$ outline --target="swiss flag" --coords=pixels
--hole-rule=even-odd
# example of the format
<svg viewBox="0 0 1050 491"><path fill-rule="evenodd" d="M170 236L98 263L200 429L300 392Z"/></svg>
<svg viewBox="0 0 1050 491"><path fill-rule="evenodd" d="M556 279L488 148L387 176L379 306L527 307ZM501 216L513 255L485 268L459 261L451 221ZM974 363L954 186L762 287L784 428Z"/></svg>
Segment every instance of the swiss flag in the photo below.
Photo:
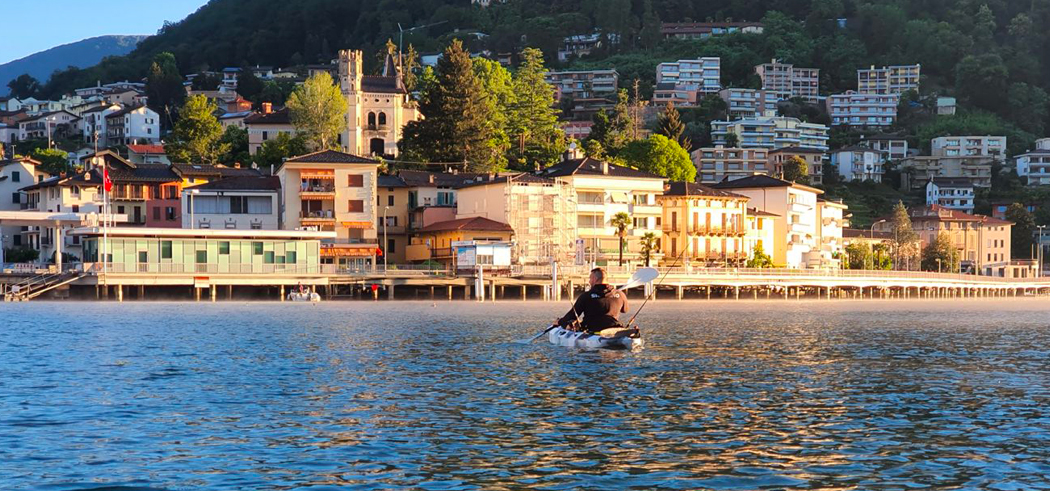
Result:
<svg viewBox="0 0 1050 491"><path fill-rule="evenodd" d="M103 166L103 180L104 188L107 193L111 192L113 184L109 177L108 172L108 166L104 164Z"/></svg>
<svg viewBox="0 0 1050 491"><path fill-rule="evenodd" d="M382 249L377 247L375 251L376 255L378 256L382 256L383 254L383 253Z"/></svg>

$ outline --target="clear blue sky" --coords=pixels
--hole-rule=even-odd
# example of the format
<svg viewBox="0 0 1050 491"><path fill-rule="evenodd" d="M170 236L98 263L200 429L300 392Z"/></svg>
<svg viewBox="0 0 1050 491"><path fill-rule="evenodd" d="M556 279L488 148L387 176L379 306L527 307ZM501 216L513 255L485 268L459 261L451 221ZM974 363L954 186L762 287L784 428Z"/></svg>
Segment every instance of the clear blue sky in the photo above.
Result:
<svg viewBox="0 0 1050 491"><path fill-rule="evenodd" d="M8 62L56 46L100 35L110 35L155 34L166 20L174 22L181 20L207 2L207 0L3 0L4 13L3 40L0 44L0 64Z"/></svg>

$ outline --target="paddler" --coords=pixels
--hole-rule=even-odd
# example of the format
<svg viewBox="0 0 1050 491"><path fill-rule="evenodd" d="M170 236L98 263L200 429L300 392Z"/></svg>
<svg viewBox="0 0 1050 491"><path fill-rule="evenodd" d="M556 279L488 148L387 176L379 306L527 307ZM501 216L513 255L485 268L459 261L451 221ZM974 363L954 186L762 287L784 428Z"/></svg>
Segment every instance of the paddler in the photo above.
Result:
<svg viewBox="0 0 1050 491"><path fill-rule="evenodd" d="M619 314L628 312L627 301L625 293L606 283L606 271L599 267L591 270L588 281L588 289L576 299L572 310L554 323L559 326L564 327L571 326L579 321L580 325L577 329L607 337L625 336L634 332L634 330L625 328L619 321Z"/></svg>

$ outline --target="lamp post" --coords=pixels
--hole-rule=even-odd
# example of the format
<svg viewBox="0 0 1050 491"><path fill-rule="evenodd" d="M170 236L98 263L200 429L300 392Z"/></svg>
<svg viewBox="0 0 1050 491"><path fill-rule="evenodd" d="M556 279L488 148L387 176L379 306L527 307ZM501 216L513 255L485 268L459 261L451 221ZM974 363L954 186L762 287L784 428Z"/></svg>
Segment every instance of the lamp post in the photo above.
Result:
<svg viewBox="0 0 1050 491"><path fill-rule="evenodd" d="M941 273L941 260L940 258L936 258L936 261L938 265L938 273Z"/></svg>
<svg viewBox="0 0 1050 491"><path fill-rule="evenodd" d="M189 192L190 201L189 202L189 208L191 219L191 229L195 229L194 201L193 197L201 192L197 189L191 189Z"/></svg>
<svg viewBox="0 0 1050 491"><path fill-rule="evenodd" d="M879 224L884 223L888 220L882 219L875 222L871 225L870 230L869 237L871 241L871 255L872 265L870 269L874 269L874 239L873 237L874 227Z"/></svg>
<svg viewBox="0 0 1050 491"><path fill-rule="evenodd" d="M384 274L386 274L388 266L388 256L389 252L388 247L387 230L388 226L387 217L387 213L390 207L385 205L383 212L383 243L382 248L384 252L383 256L384 262Z"/></svg>
<svg viewBox="0 0 1050 491"><path fill-rule="evenodd" d="M1038 248L1037 265L1038 269L1036 273L1037 277L1042 277L1043 273L1043 243L1042 245L1043 229L1047 226L1043 225L1038 225L1037 228L1039 232L1038 237Z"/></svg>

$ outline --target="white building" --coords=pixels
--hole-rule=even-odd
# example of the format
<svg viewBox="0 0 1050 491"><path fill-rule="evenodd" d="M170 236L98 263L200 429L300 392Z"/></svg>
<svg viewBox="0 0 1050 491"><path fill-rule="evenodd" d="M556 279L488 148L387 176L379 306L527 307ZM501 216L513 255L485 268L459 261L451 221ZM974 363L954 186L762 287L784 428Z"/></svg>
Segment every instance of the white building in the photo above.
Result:
<svg viewBox="0 0 1050 491"><path fill-rule="evenodd" d="M943 157L990 157L994 159L1003 160L1005 156L1007 141L1005 136L946 136L931 139L931 155Z"/></svg>
<svg viewBox="0 0 1050 491"><path fill-rule="evenodd" d="M53 138L77 134L79 117L65 109L51 112L44 112L19 121L19 140Z"/></svg>
<svg viewBox="0 0 1050 491"><path fill-rule="evenodd" d="M708 94L717 94L721 88L720 75L720 57L703 57L698 59L682 60L675 62L660 63L656 70L656 77L657 85L654 94L654 103L661 104L669 101L686 105L695 104ZM686 99L683 103L675 100L684 93Z"/></svg>
<svg viewBox="0 0 1050 491"><path fill-rule="evenodd" d="M842 201L830 201L818 198L818 205L819 241L820 245L819 254L819 263L825 267L837 268L841 267L841 259L845 252L845 246L843 238L843 230L849 226L847 207Z"/></svg>
<svg viewBox="0 0 1050 491"><path fill-rule="evenodd" d="M828 97L826 101L827 109L833 126L846 126L865 127L892 126L897 120L898 96L893 94L868 94L850 91L840 94L835 94Z"/></svg>
<svg viewBox="0 0 1050 491"><path fill-rule="evenodd" d="M757 174L769 174L771 170L768 160L768 150L761 148L728 148L719 146L701 148L690 152L693 162L697 169L697 181L706 184L713 184L727 179L731 180L746 177Z"/></svg>
<svg viewBox="0 0 1050 491"><path fill-rule="evenodd" d="M956 98L952 97L937 97L936 104L938 115L954 115L956 112Z"/></svg>
<svg viewBox="0 0 1050 491"><path fill-rule="evenodd" d="M720 91L719 95L727 103L727 114L730 120L763 117L774 117L777 113L777 105L782 96L772 91L740 88L728 88Z"/></svg>
<svg viewBox="0 0 1050 491"><path fill-rule="evenodd" d="M24 201L23 210L30 211L60 213L100 213L102 204L101 181L94 172L88 171L67 177L59 176L48 178L22 188ZM79 237L57 233L57 229L53 227L29 226L20 232L22 245L39 250L41 261L48 261L58 248L57 240L61 239L61 249L67 253L82 259L82 245ZM126 215L121 215L120 221L126 221Z"/></svg>
<svg viewBox="0 0 1050 491"><path fill-rule="evenodd" d="M264 177L233 177L217 180L191 187L183 188L181 200L183 208L181 215L183 228L206 229L275 230L279 229L279 203L280 179L274 175Z"/></svg>
<svg viewBox="0 0 1050 491"><path fill-rule="evenodd" d="M106 121L106 117L120 110L121 106L114 104L103 105L88 109L82 112L79 124L84 143L93 144L97 135L98 141L98 148L103 149L109 147Z"/></svg>
<svg viewBox="0 0 1050 491"><path fill-rule="evenodd" d="M1050 138L1043 138L1035 141L1035 149L1015 157L1016 167L1017 172L1020 177L1027 178L1028 185L1050 185Z"/></svg>
<svg viewBox="0 0 1050 491"><path fill-rule="evenodd" d="M755 66L755 71L761 80L763 89L780 95L784 99L799 97L810 103L815 103L819 101L819 69L795 67L791 64L782 63L774 59L769 63Z"/></svg>
<svg viewBox="0 0 1050 491"><path fill-rule="evenodd" d="M23 158L15 160L0 160L0 211L17 211L29 208L26 198L21 189L35 184L47 178L47 174L37 170L38 162L28 158ZM23 245L23 239L21 233L21 227L13 226L0 226L1 243L0 247L18 247Z"/></svg>
<svg viewBox="0 0 1050 491"><path fill-rule="evenodd" d="M588 55L594 50L602 47L602 34L598 32L585 35L575 35L564 38L562 47L558 51L558 60L561 62L569 61L572 57L578 57ZM614 36L618 38L614 33L609 36Z"/></svg>
<svg viewBox="0 0 1050 491"><path fill-rule="evenodd" d="M906 138L884 135L876 135L863 140L859 143L882 153L887 161L899 161L909 156L909 146Z"/></svg>
<svg viewBox="0 0 1050 491"><path fill-rule="evenodd" d="M828 148L828 127L820 124L803 122L796 118L784 117L758 118L729 121L711 121L712 139L715 145L727 146L727 134L732 133L736 134L740 148L763 148L770 149L786 147L800 147L818 150L826 152Z"/></svg>
<svg viewBox="0 0 1050 491"><path fill-rule="evenodd" d="M857 70L858 80L858 92L870 94L899 95L909 90L918 90L920 79L920 64L913 65L894 65L877 68L873 65L868 69L861 69Z"/></svg>
<svg viewBox="0 0 1050 491"><path fill-rule="evenodd" d="M867 181L882 182L882 177L884 173L883 166L886 157L880 152L866 147L856 146L838 149L830 152L831 163L836 169L841 178L846 181Z"/></svg>
<svg viewBox="0 0 1050 491"><path fill-rule="evenodd" d="M145 105L128 107L105 115L108 145L124 145L136 143L155 143L160 141L160 130L159 115Z"/></svg>
<svg viewBox="0 0 1050 491"><path fill-rule="evenodd" d="M926 205L937 205L947 208L962 211L966 213L972 213L974 209L974 199L975 195L973 182L969 179L962 178L934 177L926 183Z"/></svg>

